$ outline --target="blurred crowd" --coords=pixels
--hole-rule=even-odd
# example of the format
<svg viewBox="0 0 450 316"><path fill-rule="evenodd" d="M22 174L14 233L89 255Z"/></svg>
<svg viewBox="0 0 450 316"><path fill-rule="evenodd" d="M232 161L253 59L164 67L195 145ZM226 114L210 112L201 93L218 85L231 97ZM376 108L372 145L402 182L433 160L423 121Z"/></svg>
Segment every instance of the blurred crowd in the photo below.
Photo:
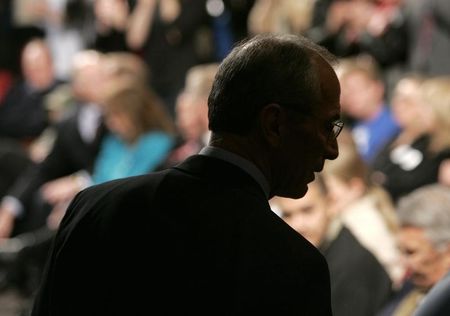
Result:
<svg viewBox="0 0 450 316"><path fill-rule="evenodd" d="M0 292L13 290L31 303L53 236L72 198L82 189L103 182L169 168L199 151L208 141L208 95L219 63L237 42L260 33L291 33L305 36L324 46L339 59L335 69L341 84L341 109L345 127L339 138L340 157L326 164L323 173L312 183L306 196L298 200L275 197L271 202L274 211L323 252L330 266L333 308L336 316L412 316L430 289L450 272L450 59L450 5L448 0L1 0L0 5ZM24 303L20 315L26 315L28 306ZM127 255L122 249L118 255Z"/></svg>

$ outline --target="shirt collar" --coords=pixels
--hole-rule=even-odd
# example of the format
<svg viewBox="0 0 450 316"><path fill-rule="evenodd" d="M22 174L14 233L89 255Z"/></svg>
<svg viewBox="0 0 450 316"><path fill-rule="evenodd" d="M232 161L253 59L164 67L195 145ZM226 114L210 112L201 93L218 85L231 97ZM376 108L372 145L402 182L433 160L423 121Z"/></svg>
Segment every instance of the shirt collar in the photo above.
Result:
<svg viewBox="0 0 450 316"><path fill-rule="evenodd" d="M262 188L267 198L269 198L270 191L270 187L268 182L266 178L262 172L253 163L246 159L238 155L224 149L216 147L210 146L206 146L198 153L201 155L208 156L220 159L228 162L240 168L250 175Z"/></svg>

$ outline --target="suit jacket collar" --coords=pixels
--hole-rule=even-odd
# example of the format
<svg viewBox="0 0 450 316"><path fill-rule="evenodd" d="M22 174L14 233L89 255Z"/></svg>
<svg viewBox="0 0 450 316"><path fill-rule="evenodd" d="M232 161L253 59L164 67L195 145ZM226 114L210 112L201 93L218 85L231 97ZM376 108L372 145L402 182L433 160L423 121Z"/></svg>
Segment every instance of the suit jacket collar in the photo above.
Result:
<svg viewBox="0 0 450 316"><path fill-rule="evenodd" d="M208 181L220 183L221 185L242 190L252 191L258 195L266 201L268 200L267 196L262 187L251 175L236 165L221 159L209 156L196 154L190 157L175 167L176 169L192 174L192 175L201 177Z"/></svg>

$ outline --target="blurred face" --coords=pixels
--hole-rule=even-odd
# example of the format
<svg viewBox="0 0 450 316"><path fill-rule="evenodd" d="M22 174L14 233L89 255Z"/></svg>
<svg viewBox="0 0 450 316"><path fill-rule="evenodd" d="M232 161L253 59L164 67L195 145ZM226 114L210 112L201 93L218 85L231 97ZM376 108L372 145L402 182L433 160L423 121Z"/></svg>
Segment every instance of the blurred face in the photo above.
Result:
<svg viewBox="0 0 450 316"><path fill-rule="evenodd" d="M179 130L185 140L189 140L198 141L208 130L208 115L207 100L203 100L188 93L183 93L178 97L176 109L176 123Z"/></svg>
<svg viewBox="0 0 450 316"><path fill-rule="evenodd" d="M88 54L83 57L85 60L80 61L80 65L77 65L72 80L72 88L77 97L84 101L98 103L102 102L104 88L108 81L108 78L104 70L103 59L99 56L94 54L90 55Z"/></svg>
<svg viewBox="0 0 450 316"><path fill-rule="evenodd" d="M398 245L403 256L407 268L411 273L411 278L414 284L421 288L428 289L444 276L450 268L448 257L450 254L437 251L425 234L424 230L416 227L403 227L398 234Z"/></svg>
<svg viewBox="0 0 450 316"><path fill-rule="evenodd" d="M96 18L98 21L106 25L114 26L115 19L118 15L125 16L128 12L127 2L123 0L95 0L94 5L94 10Z"/></svg>
<svg viewBox="0 0 450 316"><path fill-rule="evenodd" d="M353 118L359 120L364 120L372 118L374 112L382 101L383 90L378 82L368 78L366 74L358 71L354 71L342 77L341 81L342 97L341 96L342 109L344 113Z"/></svg>
<svg viewBox="0 0 450 316"><path fill-rule="evenodd" d="M33 42L26 46L22 54L22 70L25 78L28 83L33 87L37 89L44 89L48 87L53 83L54 79L53 67L51 58L50 53L48 49L44 43L37 42Z"/></svg>
<svg viewBox="0 0 450 316"><path fill-rule="evenodd" d="M325 197L320 194L317 188L313 185L302 199L277 198L277 202L276 202L280 209L281 215L285 222L302 235L315 246L318 247L326 233L329 221L327 214Z"/></svg>
<svg viewBox="0 0 450 316"><path fill-rule="evenodd" d="M411 126L416 126L422 121L421 115L423 106L422 106L420 97L419 88L419 83L411 79L406 79L399 81L395 89L391 104L393 114L396 120L403 128L407 128Z"/></svg>
<svg viewBox="0 0 450 316"><path fill-rule="evenodd" d="M345 211L346 207L353 202L362 196L364 191L364 187L362 187L362 180L355 179L349 183L332 174L325 174L324 177L326 183L329 190L330 206L330 211L334 213L339 213Z"/></svg>
<svg viewBox="0 0 450 316"><path fill-rule="evenodd" d="M135 125L132 120L127 113L121 111L115 110L108 110L105 114L105 122L108 128L112 133L116 134L119 138L128 143L132 143L136 140L138 132L137 131Z"/></svg>
<svg viewBox="0 0 450 316"><path fill-rule="evenodd" d="M287 118L287 123L283 125L280 132L282 141L275 166L273 172L272 187L274 195L293 198L299 198L305 195L308 189L307 184L314 179L314 172L322 171L325 159L335 159L338 155L338 148L336 139L333 134L333 122L340 118L340 106L339 101L340 89L338 80L332 68L322 59L317 58L316 63L321 85L321 98L314 107L318 110L310 117L306 118L303 114L295 112L295 110L285 109Z"/></svg>

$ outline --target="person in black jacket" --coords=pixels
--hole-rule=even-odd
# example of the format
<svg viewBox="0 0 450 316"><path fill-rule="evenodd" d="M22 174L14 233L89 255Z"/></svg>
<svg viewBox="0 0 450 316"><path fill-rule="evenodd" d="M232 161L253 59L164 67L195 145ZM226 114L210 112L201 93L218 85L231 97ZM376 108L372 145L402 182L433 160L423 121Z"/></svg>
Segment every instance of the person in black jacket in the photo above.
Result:
<svg viewBox="0 0 450 316"><path fill-rule="evenodd" d="M48 258L45 275L34 304L32 315L147 315L155 312L167 315L248 315L266 314L289 315L331 315L329 271L325 260L319 251L288 225L271 210L267 200L276 195L294 198L302 197L307 192L307 185L322 168L326 159L335 159L338 155L336 137L340 131L339 83L326 51L305 38L289 35L261 35L237 46L222 63L215 78L209 98L209 127L212 133L209 145L177 166L147 175L116 180L87 188L74 198L61 223Z"/></svg>

